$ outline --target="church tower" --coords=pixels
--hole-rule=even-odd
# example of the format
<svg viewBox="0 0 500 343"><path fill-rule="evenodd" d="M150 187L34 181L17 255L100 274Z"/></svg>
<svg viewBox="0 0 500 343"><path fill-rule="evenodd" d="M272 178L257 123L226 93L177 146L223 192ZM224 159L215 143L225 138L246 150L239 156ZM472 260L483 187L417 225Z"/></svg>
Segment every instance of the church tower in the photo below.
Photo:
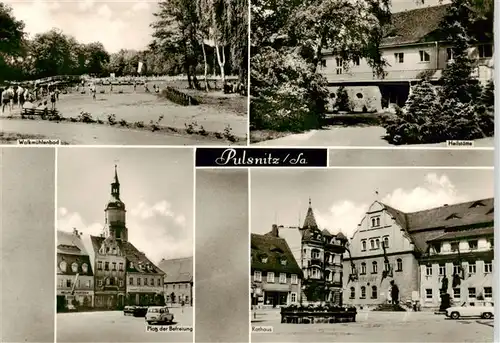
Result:
<svg viewBox="0 0 500 343"><path fill-rule="evenodd" d="M120 198L120 185L117 172L117 167L115 164L115 173L113 182L111 184L111 197L105 209L105 221L104 236L107 238L112 238L118 241L126 242L128 239L128 230L126 227L126 212L125 205Z"/></svg>

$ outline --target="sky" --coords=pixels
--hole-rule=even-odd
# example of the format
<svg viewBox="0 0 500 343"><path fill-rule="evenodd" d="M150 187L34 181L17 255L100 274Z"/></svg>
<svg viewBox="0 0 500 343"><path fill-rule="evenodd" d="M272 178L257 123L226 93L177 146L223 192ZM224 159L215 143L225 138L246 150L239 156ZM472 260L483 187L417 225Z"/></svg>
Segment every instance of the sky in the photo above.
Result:
<svg viewBox="0 0 500 343"><path fill-rule="evenodd" d="M57 28L61 30L66 34L74 36L80 43L102 42L106 49L111 53L124 49L144 50L151 41L152 30L149 26L154 20L153 14L157 9L157 0L123 0L119 1L89 0L72 1L66 0L53 1L47 0L3 0L4 3L8 3L13 9L16 18L25 21L25 30L30 36Z"/></svg>
<svg viewBox="0 0 500 343"><path fill-rule="evenodd" d="M101 41L110 54L123 49L144 50L151 41L152 30L149 26L154 20L153 14L157 9L159 0L78 0L2 0L12 6L16 18L24 21L26 25L26 31L31 35L48 31L53 28L57 28L70 35L74 36L79 42L86 43ZM423 6L438 5L441 0L392 0L392 7L394 12ZM441 3L450 2L445 0Z"/></svg>
<svg viewBox="0 0 500 343"><path fill-rule="evenodd" d="M74 227L85 234L100 235L104 226L104 209L110 198L111 183L114 177L114 164L118 164L118 172L121 199L125 204L127 210L126 219L129 236L129 240L153 262L157 263L163 258L167 259L193 256L193 149L173 149L107 148L61 148L58 152L58 186L57 193L58 221L57 226L59 230L72 232Z"/></svg>
<svg viewBox="0 0 500 343"><path fill-rule="evenodd" d="M352 169L260 170L251 170L251 230L255 233L268 233L274 223L285 226L302 226L308 207L308 202L310 197L317 222L321 229L326 228L335 235L340 231L350 239L372 202L379 200L395 208L405 212L412 212L441 206L445 204L451 204L492 197L494 196L494 169ZM294 253L301 247L296 230L281 231Z"/></svg>

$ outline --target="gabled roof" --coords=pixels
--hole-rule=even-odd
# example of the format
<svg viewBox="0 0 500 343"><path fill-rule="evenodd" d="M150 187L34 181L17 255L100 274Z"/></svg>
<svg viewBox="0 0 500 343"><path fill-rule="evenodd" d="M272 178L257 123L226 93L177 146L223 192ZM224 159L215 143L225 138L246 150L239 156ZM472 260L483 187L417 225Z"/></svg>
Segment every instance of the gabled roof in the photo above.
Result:
<svg viewBox="0 0 500 343"><path fill-rule="evenodd" d="M494 215L492 209L494 206L494 198L488 198L463 203L448 205L421 211L409 213L405 213L401 211L384 204L382 204L388 212L402 229L404 234L409 237L419 251L424 252L427 250L427 242L431 241L440 237L447 233L452 231L456 233L459 228L464 227L476 226L487 227L492 226L494 219Z"/></svg>
<svg viewBox="0 0 500 343"><path fill-rule="evenodd" d="M73 233L57 230L57 253L79 255L88 255L88 254L80 237Z"/></svg>
<svg viewBox="0 0 500 343"><path fill-rule="evenodd" d="M301 270L290 249L285 239L268 235L251 234L251 269L253 270L268 271L278 273L288 273L302 275ZM266 257L267 261L263 262L262 257ZM286 263L282 265L282 261L286 261Z"/></svg>
<svg viewBox="0 0 500 343"><path fill-rule="evenodd" d="M442 234L434 238L427 241L428 243L435 242L447 241L464 238L470 238L494 235L494 227L489 227L487 228L476 229L468 230L464 230L448 232Z"/></svg>
<svg viewBox="0 0 500 343"><path fill-rule="evenodd" d="M450 5L445 3L444 5L424 7L406 11L398 12L392 14L392 25L388 25L384 30L385 34L382 42L382 46L393 45L417 43L422 42L438 40L435 35L439 30L440 23L445 16Z"/></svg>
<svg viewBox="0 0 500 343"><path fill-rule="evenodd" d="M309 206L304 222L303 227L303 229L317 229L318 227L317 222L316 222L313 210L311 206Z"/></svg>
<svg viewBox="0 0 500 343"><path fill-rule="evenodd" d="M193 257L187 257L185 258L170 259L168 260L162 259L158 266L165 273L164 282L167 283L189 283L193 282Z"/></svg>

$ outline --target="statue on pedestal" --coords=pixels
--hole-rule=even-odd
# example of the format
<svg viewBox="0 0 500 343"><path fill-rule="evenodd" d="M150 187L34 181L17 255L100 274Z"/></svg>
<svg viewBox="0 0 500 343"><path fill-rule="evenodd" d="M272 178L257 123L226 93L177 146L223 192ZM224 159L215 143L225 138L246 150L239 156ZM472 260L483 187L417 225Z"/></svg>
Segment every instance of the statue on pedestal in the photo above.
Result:
<svg viewBox="0 0 500 343"><path fill-rule="evenodd" d="M444 312L447 308L451 307L451 303L450 296L447 292L448 290L448 277L444 276L442 281L442 285L440 291L441 302L439 310Z"/></svg>
<svg viewBox="0 0 500 343"><path fill-rule="evenodd" d="M392 304L398 304L399 302L399 289L397 285L395 284L394 280L391 280L390 285L391 283L391 294Z"/></svg>

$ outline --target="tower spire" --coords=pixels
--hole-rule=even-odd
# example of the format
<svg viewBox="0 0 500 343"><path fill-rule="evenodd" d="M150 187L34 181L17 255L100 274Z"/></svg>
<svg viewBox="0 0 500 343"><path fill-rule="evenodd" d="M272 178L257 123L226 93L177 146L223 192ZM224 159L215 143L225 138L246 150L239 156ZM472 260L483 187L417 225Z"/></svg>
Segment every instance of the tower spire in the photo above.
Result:
<svg viewBox="0 0 500 343"><path fill-rule="evenodd" d="M111 185L111 195L118 200L120 199L120 185L117 172L117 166L115 163L115 172L114 179Z"/></svg>
<svg viewBox="0 0 500 343"><path fill-rule="evenodd" d="M114 168L115 166L115 183L119 183L117 172L117 164L115 164Z"/></svg>
<svg viewBox="0 0 500 343"><path fill-rule="evenodd" d="M309 207L311 207L311 197L309 197Z"/></svg>

